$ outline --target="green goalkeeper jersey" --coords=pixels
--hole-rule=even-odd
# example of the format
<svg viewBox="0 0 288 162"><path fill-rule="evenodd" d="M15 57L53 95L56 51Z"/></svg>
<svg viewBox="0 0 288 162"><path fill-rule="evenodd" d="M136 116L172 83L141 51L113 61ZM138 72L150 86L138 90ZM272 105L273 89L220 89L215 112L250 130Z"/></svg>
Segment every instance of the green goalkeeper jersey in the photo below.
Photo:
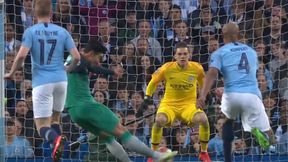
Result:
<svg viewBox="0 0 288 162"><path fill-rule="evenodd" d="M91 93L89 86L89 72L100 74L109 75L113 75L113 71L100 67L94 67L89 64L84 58L81 58L81 60L77 67L67 74L68 78L68 84L66 102L65 107L68 108L77 107L92 101L95 102L95 101ZM66 64L70 64L68 63L71 62L71 57L68 57L66 63Z"/></svg>

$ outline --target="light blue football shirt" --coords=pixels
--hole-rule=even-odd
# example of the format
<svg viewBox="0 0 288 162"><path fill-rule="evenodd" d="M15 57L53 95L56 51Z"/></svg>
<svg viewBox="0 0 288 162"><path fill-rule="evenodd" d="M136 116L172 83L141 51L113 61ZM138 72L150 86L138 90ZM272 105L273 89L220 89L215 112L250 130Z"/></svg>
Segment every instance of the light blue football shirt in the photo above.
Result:
<svg viewBox="0 0 288 162"><path fill-rule="evenodd" d="M262 98L261 92L258 87L258 83L256 74L258 69L258 60L256 51L247 45L237 42L235 42L226 44L217 50L213 53L212 53L209 67L217 68L222 74L224 78L224 92L227 93L231 92L246 93L251 93L256 95Z"/></svg>
<svg viewBox="0 0 288 162"><path fill-rule="evenodd" d="M24 33L22 40L22 46L29 48L31 53L32 69L32 86L33 88L40 85L58 82L67 81L67 77L64 66L64 52L70 50L75 47L74 41L71 36L66 29L54 24L50 23L39 23L27 29Z"/></svg>

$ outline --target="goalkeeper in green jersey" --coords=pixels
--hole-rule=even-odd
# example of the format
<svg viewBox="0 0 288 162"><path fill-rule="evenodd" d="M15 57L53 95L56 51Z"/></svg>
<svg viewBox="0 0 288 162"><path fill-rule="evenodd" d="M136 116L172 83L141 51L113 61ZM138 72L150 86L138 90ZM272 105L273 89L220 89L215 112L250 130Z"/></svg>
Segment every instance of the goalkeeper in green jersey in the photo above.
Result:
<svg viewBox="0 0 288 162"><path fill-rule="evenodd" d="M164 161L173 157L177 154L177 152L165 153L154 152L134 136L130 134L126 128L122 126L118 118L108 107L96 102L90 93L88 73L90 72L113 75L119 75L118 70L113 71L100 67L100 61L103 55L106 51L106 47L101 43L96 40L91 39L81 54L81 60L77 67L73 69L67 69L68 75L68 85L67 92L66 107L71 117L71 119L84 129L95 135L100 136L101 141L105 143L108 149L115 157L124 162L128 162L131 161L121 145L116 141L114 137L119 138L123 146L130 150L148 157L152 157L156 161ZM70 56L70 62L68 58L65 64L68 65L72 60Z"/></svg>

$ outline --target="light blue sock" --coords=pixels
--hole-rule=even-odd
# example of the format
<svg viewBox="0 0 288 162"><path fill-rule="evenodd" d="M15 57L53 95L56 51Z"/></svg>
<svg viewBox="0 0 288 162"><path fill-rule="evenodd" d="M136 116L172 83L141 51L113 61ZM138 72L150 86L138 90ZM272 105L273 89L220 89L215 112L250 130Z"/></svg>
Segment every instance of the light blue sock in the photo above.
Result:
<svg viewBox="0 0 288 162"><path fill-rule="evenodd" d="M111 153L114 156L123 162L132 162L129 157L128 155L120 144L114 139L114 140L109 143L105 143L108 149Z"/></svg>

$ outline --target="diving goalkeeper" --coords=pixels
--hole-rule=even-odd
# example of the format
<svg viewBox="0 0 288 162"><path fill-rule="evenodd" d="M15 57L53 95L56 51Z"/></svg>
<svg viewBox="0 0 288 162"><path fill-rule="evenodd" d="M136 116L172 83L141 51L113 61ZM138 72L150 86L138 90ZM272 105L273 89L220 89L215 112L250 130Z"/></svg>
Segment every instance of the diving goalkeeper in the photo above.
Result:
<svg viewBox="0 0 288 162"><path fill-rule="evenodd" d="M84 129L94 134L100 136L101 141L105 143L108 149L115 157L124 162L129 162L131 161L121 145L116 141L114 137L119 138L121 142L124 146L130 150L154 159L157 161L163 161L171 158L177 154L177 152L165 153L160 153L153 151L147 147L144 143L140 142L136 137L130 134L128 130L121 125L118 118L110 109L105 106L101 104L96 102L90 93L88 73L90 72L114 75L118 73L100 67L100 61L102 56L106 51L106 47L96 40L91 39L88 43L81 55L81 61L75 69L68 69L68 85L67 92L66 107L70 115L72 120ZM68 59L65 64L69 64Z"/></svg>
<svg viewBox="0 0 288 162"><path fill-rule="evenodd" d="M157 87L158 82L165 81L165 93L157 111L156 120L152 128L151 143L153 150L157 150L162 137L163 127L170 127L175 119L179 119L185 123L189 126L200 125L199 135L201 147L201 152L199 156L200 160L207 162L211 161L209 156L207 152L208 143L210 135L210 129L208 120L206 115L202 109L196 108L197 92L197 86L202 87L205 74L203 68L199 63L190 61L191 53L189 52L187 44L183 42L179 42L176 46L176 49L174 57L176 61L166 63L155 72L152 76L152 78L147 87L146 92L145 98L143 104L150 102L153 94Z"/></svg>

